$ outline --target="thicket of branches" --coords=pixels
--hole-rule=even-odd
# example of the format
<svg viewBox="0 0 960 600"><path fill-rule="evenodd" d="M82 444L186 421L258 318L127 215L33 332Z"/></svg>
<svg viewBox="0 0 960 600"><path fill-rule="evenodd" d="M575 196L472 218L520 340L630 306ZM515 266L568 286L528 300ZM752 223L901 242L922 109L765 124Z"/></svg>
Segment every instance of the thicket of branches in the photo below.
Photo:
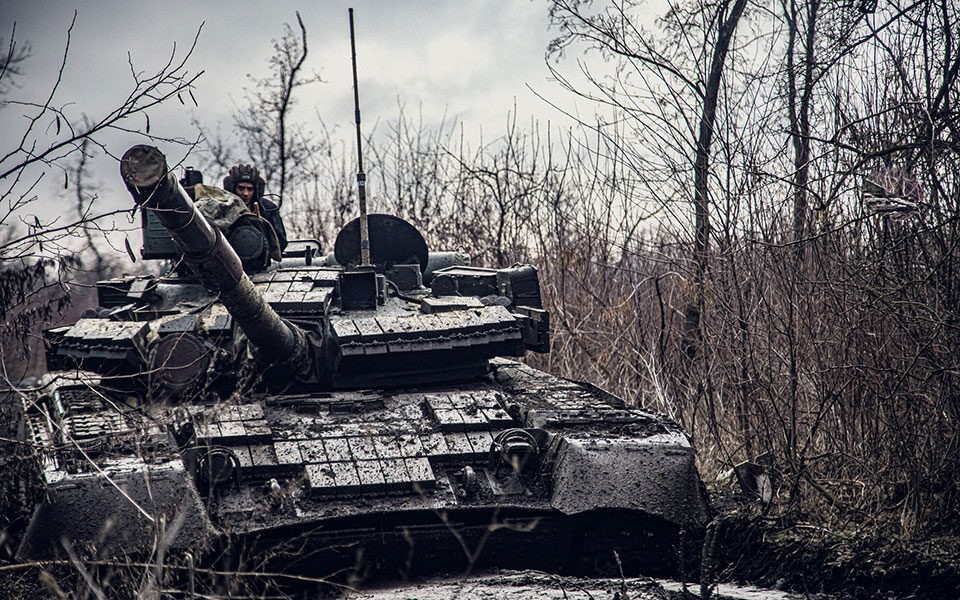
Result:
<svg viewBox="0 0 960 600"><path fill-rule="evenodd" d="M536 361L551 371L594 381L644 406L658 409L681 421L694 436L706 478L736 463L770 451L780 472L779 493L786 506L847 522L884 524L909 535L954 529L960 506L957 466L960 450L958 363L958 154L958 7L954 1L862 3L781 0L774 3L686 2L675 5L651 32L639 26L642 2L556 2L551 13L560 34L547 56L569 90L600 103L597 119L569 132L513 121L500 139L477 149L466 145L457 122L431 128L402 109L386 132L368 140L368 176L373 209L397 213L419 225L434 248L463 248L480 264L503 265L526 260L537 262L554 325L552 354ZM338 226L353 215L352 155L328 149L314 165L312 191L287 201L287 221L296 232L330 242ZM864 178L883 181L889 193L906 199L896 212L884 212L864 200ZM561 67L580 55L578 78L564 78Z"/></svg>
<svg viewBox="0 0 960 600"><path fill-rule="evenodd" d="M5 132L0 147L0 367L0 385L16 382L26 374L35 374L39 368L39 329L58 318L66 306L82 292L84 283L109 273L110 266L97 246L104 243L104 235L115 228L110 221L126 210L105 210L97 207L97 189L89 182L88 161L99 153L120 159L108 142L109 136L119 133L125 137L169 144L189 145L188 141L150 131L150 114L161 104L188 96L199 74L190 72L187 63L193 48L178 52L176 46L156 70L142 71L128 54L130 80L125 94L120 95L113 106L96 113L82 112L84 108L62 98L61 85L70 68L70 45L76 21L76 12L66 31L58 72L42 98L26 97L19 93L20 78L27 75L25 66L31 55L30 44L18 38L14 22L6 39L0 39L0 111L18 111L24 116L18 129Z"/></svg>
<svg viewBox="0 0 960 600"><path fill-rule="evenodd" d="M648 245L622 245L619 270L603 276L623 283L608 305L619 306L633 293L637 313L621 320L624 329L637 328L618 348L626 353L599 369L612 387L629 390L623 383L647 379L637 390L662 389L697 440L702 456L719 467L772 451L783 473L782 493L795 507L825 506L844 518L894 517L908 534L949 527L958 511L957 463L960 408L956 378L958 163L958 83L960 16L956 2L842 3L786 0L749 6L740 19L720 80L713 79L718 44L738 7L732 2L679 4L664 17L663 27L679 41L666 44L635 26L639 5L555 2L554 17L564 32L560 39L606 57L614 69L578 88L607 104L615 118L594 128L630 166L624 171L655 190L665 175L670 177L662 207L670 216ZM910 173L909 178L887 178L888 192L909 196L903 212L878 214L863 203L863 178L882 179L884 173ZM718 84L713 146L703 148L702 127L714 84ZM665 246L673 232L684 231L682 250ZM709 178L698 174L703 149L709 151ZM599 347L620 335L613 330L597 339ZM694 305L700 321L691 323L689 306Z"/></svg>

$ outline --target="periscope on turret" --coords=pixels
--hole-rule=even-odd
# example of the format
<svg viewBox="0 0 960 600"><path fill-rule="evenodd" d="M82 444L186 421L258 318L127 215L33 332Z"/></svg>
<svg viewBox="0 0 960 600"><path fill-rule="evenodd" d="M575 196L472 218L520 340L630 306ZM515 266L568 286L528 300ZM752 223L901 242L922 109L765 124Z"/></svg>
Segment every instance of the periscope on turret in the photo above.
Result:
<svg viewBox="0 0 960 600"><path fill-rule="evenodd" d="M676 549L706 522L707 506L690 441L678 425L589 384L556 377L513 360L530 352L549 352L549 316L543 306L537 269L528 264L497 270L473 266L464 254L430 252L422 235L411 224L390 215L368 214L369 264L363 258L360 221L345 225L328 256L314 240L292 240L280 259L257 259L256 220L229 213L230 194L200 185L182 187L158 148L135 145L122 158L120 175L142 213L145 257L167 262L158 275L121 277L98 283L98 305L74 324L45 331L46 359L55 383L24 400L24 431L37 451L37 474L45 489L19 549L20 557L57 558L67 546L103 557L150 552L160 535L170 551L189 551L209 561L256 556L262 568L314 575L328 575L337 564L353 575L458 569L466 565L589 571L617 565L628 572L671 573L679 568Z"/></svg>

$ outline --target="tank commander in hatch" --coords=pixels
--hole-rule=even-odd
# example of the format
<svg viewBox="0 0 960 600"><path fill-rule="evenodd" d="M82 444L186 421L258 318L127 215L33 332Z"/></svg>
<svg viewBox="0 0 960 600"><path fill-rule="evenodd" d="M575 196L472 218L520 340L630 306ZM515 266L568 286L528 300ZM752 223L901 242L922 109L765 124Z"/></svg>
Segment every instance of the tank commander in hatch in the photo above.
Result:
<svg viewBox="0 0 960 600"><path fill-rule="evenodd" d="M222 183L224 189L235 194L241 198L251 213L261 217L271 225L277 237L281 252L287 247L287 237L278 206L270 200L264 197L265 181L254 166L241 164L232 167Z"/></svg>

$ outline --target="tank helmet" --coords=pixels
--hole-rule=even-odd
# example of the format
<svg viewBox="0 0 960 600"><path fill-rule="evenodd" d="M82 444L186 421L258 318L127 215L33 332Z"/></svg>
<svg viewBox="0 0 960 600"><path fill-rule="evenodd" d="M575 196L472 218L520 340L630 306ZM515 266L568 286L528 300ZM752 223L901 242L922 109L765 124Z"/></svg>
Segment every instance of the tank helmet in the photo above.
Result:
<svg viewBox="0 0 960 600"><path fill-rule="evenodd" d="M240 164L230 168L228 175L224 179L223 184L223 188L231 192L235 192L237 184L245 182L254 184L256 192L255 197L260 200L263 196L265 191L265 180L260 176L257 168L250 164Z"/></svg>

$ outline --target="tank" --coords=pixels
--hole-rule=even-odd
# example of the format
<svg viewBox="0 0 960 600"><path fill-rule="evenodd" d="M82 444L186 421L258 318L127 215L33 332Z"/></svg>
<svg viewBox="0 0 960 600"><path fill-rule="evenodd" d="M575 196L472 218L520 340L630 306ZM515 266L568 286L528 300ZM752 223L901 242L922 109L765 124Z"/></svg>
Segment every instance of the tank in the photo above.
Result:
<svg viewBox="0 0 960 600"><path fill-rule="evenodd" d="M569 573L674 573L682 544L705 525L708 509L689 438L675 422L639 409L593 385L553 376L517 361L528 352L549 352L549 316L542 306L537 269L528 264L495 270L473 266L460 252L431 252L415 227L390 215L368 215L370 264L363 264L358 219L340 231L332 255L322 256L317 241L292 241L280 262L257 260L254 249L270 245L255 237L256 223L241 218L223 226L231 194L201 185L182 187L158 148L135 145L121 159L121 176L143 216L145 255L166 261L156 275L125 276L97 283L98 305L73 324L46 331L48 385L23 399L24 434L35 449L41 495L18 550L21 559L178 555L209 564L315 577L357 578L495 566Z"/></svg>

